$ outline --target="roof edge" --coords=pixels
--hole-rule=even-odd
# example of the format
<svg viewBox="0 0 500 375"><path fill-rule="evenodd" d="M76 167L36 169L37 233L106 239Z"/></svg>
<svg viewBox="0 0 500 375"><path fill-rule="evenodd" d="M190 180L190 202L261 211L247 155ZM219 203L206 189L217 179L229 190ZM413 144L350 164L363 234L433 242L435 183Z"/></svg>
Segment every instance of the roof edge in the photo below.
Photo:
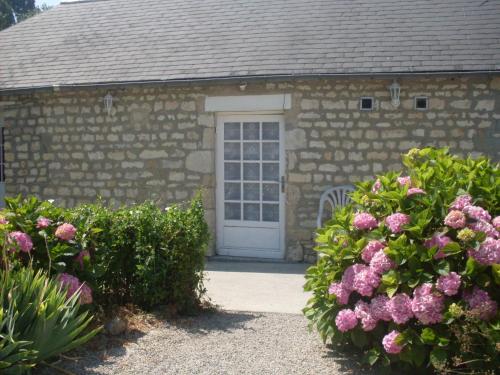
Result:
<svg viewBox="0 0 500 375"><path fill-rule="evenodd" d="M271 74L265 75L216 77L198 78L143 80L119 81L78 83L74 84L62 84L31 86L11 88L0 88L0 95L16 93L23 93L33 91L42 91L49 90L58 91L67 89L82 88L92 88L96 87L103 88L144 85L149 85L168 84L177 86L189 84L207 84L217 82L252 81L267 80L280 80L317 79L332 78L336 77L341 78L357 78L368 77L387 78L411 76L447 76L454 75L458 76L473 75L500 75L500 70L476 70L472 71L433 71L411 72L379 72L341 73L301 74ZM102 0L82 0L85 1L104 1Z"/></svg>

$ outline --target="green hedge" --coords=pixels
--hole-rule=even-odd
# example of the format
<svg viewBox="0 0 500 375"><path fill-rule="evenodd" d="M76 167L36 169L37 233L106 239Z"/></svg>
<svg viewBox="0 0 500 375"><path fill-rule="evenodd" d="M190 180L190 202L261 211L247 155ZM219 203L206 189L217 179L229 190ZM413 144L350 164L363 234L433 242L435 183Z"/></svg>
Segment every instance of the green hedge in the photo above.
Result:
<svg viewBox="0 0 500 375"><path fill-rule="evenodd" d="M204 209L199 195L185 206L175 205L163 210L151 202L113 209L99 203L82 205L72 209L58 208L53 203L32 197L24 198L6 198L6 208L2 214L8 222L7 226L10 233L18 231L28 234L33 242L33 250L26 252L19 250L11 253L14 261L21 265L32 264L35 269L50 270L51 274L73 275L92 289L93 299L99 305L105 307L115 304L133 303L143 308L149 308L161 304L170 304L185 313L197 306L204 291L203 284L204 255L209 239L208 228L204 218ZM76 227L76 234L65 239L57 231L64 222ZM40 228L40 218L50 219L50 225Z"/></svg>

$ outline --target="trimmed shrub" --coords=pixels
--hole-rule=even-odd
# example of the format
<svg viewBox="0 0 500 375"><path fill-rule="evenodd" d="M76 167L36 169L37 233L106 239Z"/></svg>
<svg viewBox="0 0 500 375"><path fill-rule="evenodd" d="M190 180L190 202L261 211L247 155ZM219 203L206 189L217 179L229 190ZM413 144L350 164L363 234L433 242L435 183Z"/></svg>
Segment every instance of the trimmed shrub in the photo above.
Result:
<svg viewBox="0 0 500 375"><path fill-rule="evenodd" d="M114 304L133 303L143 308L149 308L159 304L172 304L181 312L187 312L198 306L200 298L204 291L203 282L204 256L209 237L200 195L196 197L187 207L175 205L163 211L151 202L113 210L100 203L82 205L73 209L61 209L46 201L41 201L34 197L22 198L6 198L6 208L0 218L9 233L6 240L12 248L9 258L18 265L47 270L68 288L68 297L81 288L80 303L90 303L94 300L101 306L106 308Z"/></svg>
<svg viewBox="0 0 500 375"><path fill-rule="evenodd" d="M334 213L334 217L318 233L318 251L324 255L307 272L305 289L314 293L303 313L318 330L323 340L342 345L352 345L363 350L368 364L385 369L421 373L430 371L468 373L493 373L500 367L499 358L500 327L498 310L500 277L500 206L500 175L498 167L485 158L463 160L450 155L447 150L414 149L402 158L407 170L404 175L393 172L380 176L374 181L360 182L352 196L352 204Z"/></svg>

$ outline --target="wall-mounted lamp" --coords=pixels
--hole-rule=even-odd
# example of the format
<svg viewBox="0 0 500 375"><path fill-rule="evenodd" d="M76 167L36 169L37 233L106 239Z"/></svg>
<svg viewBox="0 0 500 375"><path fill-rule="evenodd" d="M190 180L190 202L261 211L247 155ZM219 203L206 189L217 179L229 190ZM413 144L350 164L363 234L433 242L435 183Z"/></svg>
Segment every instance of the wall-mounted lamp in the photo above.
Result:
<svg viewBox="0 0 500 375"><path fill-rule="evenodd" d="M241 91L245 91L247 87L247 82L241 82L239 86L240 90Z"/></svg>
<svg viewBox="0 0 500 375"><path fill-rule="evenodd" d="M391 98L391 102L394 107L399 107L400 103L400 86L395 79L392 84L388 87L390 92Z"/></svg>
<svg viewBox="0 0 500 375"><path fill-rule="evenodd" d="M111 114L113 107L113 97L109 92L103 99L104 103L104 107L109 117Z"/></svg>

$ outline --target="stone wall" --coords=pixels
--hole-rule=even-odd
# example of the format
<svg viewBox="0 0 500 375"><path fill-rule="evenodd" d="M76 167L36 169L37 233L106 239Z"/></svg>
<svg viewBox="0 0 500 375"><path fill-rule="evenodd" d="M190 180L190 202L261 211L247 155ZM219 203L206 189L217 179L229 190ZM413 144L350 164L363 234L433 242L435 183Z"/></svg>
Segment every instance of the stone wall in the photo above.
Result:
<svg viewBox="0 0 500 375"><path fill-rule="evenodd" d="M242 95L237 83L229 84L175 87L163 86L136 86L109 90L116 99L111 117L104 113L102 100L108 89L81 89L2 96L0 101L16 102L0 108L0 116L5 124L6 189L9 195L22 193L57 199L60 204L70 205L93 200L99 195L114 205L152 199L163 205L188 199L202 186L207 212L207 220L213 229L215 224L215 114L204 111L204 98L208 95ZM320 194L328 186L344 184L371 177L388 169L400 168L400 154L411 148L427 145L448 146L458 154L488 154L495 159L500 160L500 76L446 78L432 77L401 78L401 107L393 108L387 87L392 81L375 79L338 79L280 82L250 82L244 94L292 93L292 109L285 112L287 171L287 259L311 261L315 256L310 250ZM375 110L367 112L358 110L360 96L372 96L375 100ZM413 103L414 96L429 96L430 104L428 111L414 110Z"/></svg>

